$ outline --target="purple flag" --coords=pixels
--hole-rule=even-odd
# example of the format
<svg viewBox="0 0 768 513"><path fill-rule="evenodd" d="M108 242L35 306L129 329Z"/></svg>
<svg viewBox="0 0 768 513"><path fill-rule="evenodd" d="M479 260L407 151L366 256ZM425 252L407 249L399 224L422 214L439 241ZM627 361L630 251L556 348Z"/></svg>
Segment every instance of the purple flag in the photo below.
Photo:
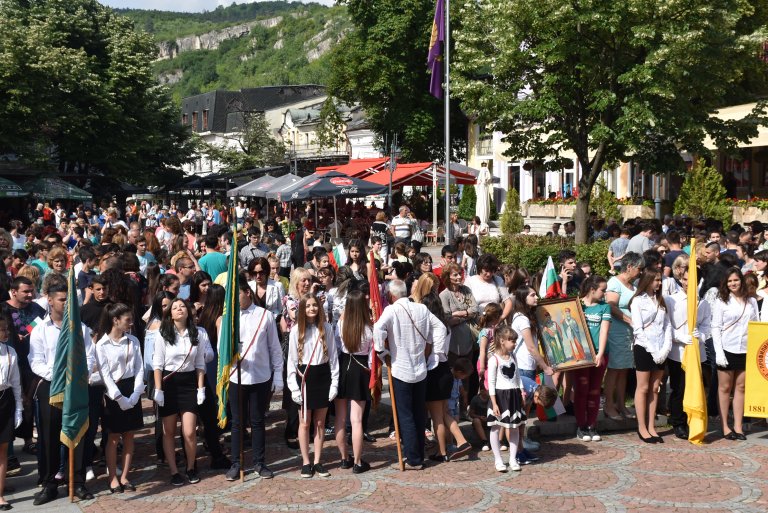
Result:
<svg viewBox="0 0 768 513"><path fill-rule="evenodd" d="M435 14L432 29L427 63L431 70L430 93L438 99L443 99L443 65L445 39L444 0L437 0Z"/></svg>

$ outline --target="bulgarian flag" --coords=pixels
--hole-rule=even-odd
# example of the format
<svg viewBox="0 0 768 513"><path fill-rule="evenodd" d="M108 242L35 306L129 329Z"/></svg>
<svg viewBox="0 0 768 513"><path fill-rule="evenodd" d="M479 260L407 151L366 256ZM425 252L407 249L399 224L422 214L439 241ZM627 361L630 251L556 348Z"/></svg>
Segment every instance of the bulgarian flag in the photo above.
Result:
<svg viewBox="0 0 768 513"><path fill-rule="evenodd" d="M549 256L546 267L544 271L538 293L541 298L556 298L563 297L563 293L561 287L551 256Z"/></svg>
<svg viewBox="0 0 768 513"><path fill-rule="evenodd" d="M347 261L347 257L346 253L344 249L343 243L339 243L334 247L333 252L333 259L336 263L339 268L345 265Z"/></svg>

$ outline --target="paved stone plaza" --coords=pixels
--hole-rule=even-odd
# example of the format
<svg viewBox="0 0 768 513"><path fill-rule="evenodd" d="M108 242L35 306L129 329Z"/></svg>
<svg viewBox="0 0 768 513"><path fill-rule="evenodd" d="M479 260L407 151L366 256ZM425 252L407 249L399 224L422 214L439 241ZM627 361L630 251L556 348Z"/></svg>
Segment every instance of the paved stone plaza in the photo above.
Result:
<svg viewBox="0 0 768 513"><path fill-rule="evenodd" d="M202 482L175 488L168 485L169 469L156 467L149 430L144 430L137 443L136 469L130 480L138 486L138 492L110 495L104 473L88 485L97 499L70 505L65 497L38 508L30 504L35 478L34 463L25 455L24 476L10 479L9 484L19 488L19 493L6 495L16 511L114 513L138 513L146 511L169 513L307 510L353 512L423 511L456 512L508 511L516 513L558 511L609 512L671 512L675 511L740 512L768 512L768 434L763 425L744 442L725 441L710 432L707 445L700 447L673 438L668 429L660 431L667 443L647 446L633 433L606 433L602 442L583 443L571 438L544 438L538 463L523 467L520 473L499 474L495 471L491 452L474 453L467 459L428 466L425 470L401 472L392 465L397 461L394 443L386 437L386 406L382 406L380 414L371 416L379 439L375 444L365 444L366 458L372 465L372 471L358 476L339 468L339 455L334 442L327 442L324 458L332 477L299 478L300 452L288 449L282 442L282 412L273 412L268 420L268 459L277 476L270 481L247 474L245 483L225 481L223 472L209 472L207 455L199 458Z"/></svg>

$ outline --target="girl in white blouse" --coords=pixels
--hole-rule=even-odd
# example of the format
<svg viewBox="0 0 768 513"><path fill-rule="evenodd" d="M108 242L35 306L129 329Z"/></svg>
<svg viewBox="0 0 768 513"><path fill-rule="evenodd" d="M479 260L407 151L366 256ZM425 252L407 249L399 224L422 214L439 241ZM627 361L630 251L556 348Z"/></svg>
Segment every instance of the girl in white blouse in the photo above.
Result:
<svg viewBox="0 0 768 513"><path fill-rule="evenodd" d="M718 370L718 389L719 407L724 438L731 440L746 440L743 429L745 375L747 344L747 329L749 321L758 321L758 307L755 299L748 297L742 273L735 267L727 271L726 275L719 288L717 297L712 306L712 336ZM733 431L727 426L731 392L733 392Z"/></svg>
<svg viewBox="0 0 768 513"><path fill-rule="evenodd" d="M638 423L638 435L645 443L663 443L663 439L658 435L654 423L658 401L658 391L664 372L664 365L672 345L672 331L665 302L662 296L662 280L660 272L647 267L639 282L635 294L629 302L633 331L635 339L633 350L637 380L635 395L635 406Z"/></svg>
<svg viewBox="0 0 768 513"><path fill-rule="evenodd" d="M108 438L105 455L111 493L121 493L126 490L135 491L135 487L128 480L134 448L134 431L143 428L143 420L141 404L141 396L144 390L143 360L138 339L129 333L133 322L132 309L125 304L117 303L106 306L102 317L100 331L103 335L98 341L95 347L95 355L99 373L106 389L106 408L105 421L108 433ZM117 447L121 437L123 442L122 463L122 475L117 477Z"/></svg>
<svg viewBox="0 0 768 513"><path fill-rule="evenodd" d="M10 334L10 324L8 318L3 315L0 319L0 511L11 510L10 504L6 502L3 496L7 465L7 457L8 445L13 442L15 429L22 423L22 406L20 374L16 351L8 345Z"/></svg>
<svg viewBox="0 0 768 513"><path fill-rule="evenodd" d="M323 477L330 476L320 461L324 438L324 425L329 402L334 400L337 394L339 378L339 369L336 345L333 341L333 331L331 325L325 322L325 316L319 300L314 295L303 295L299 304L296 323L290 331L287 361L287 384L294 402L300 405L299 420L299 442L303 462L301 472L301 477L310 478L315 473ZM310 422L313 422L315 430L314 445L314 464L309 461L309 440Z"/></svg>
<svg viewBox="0 0 768 513"><path fill-rule="evenodd" d="M180 486L185 483L176 466L174 440L178 415L181 415L183 437L187 461L186 477L193 484L200 481L195 469L197 407L202 404L205 398L204 378L205 374L205 347L210 345L205 329L197 328L194 322L194 311L187 301L176 298L163 314L160 329L161 340L157 340L154 347L153 364L155 388L153 397L159 408L159 414L163 420L163 447L166 459L172 474L171 485Z"/></svg>
<svg viewBox="0 0 768 513"><path fill-rule="evenodd" d="M339 393L335 401L335 424L336 442L342 457L342 468L352 468L354 473L361 473L370 469L370 465L362 460L363 444L363 430L362 419L366 401L369 396L370 360L373 343L373 334L369 303L364 293L359 290L352 290L347 294L345 307L335 331L335 342L339 356ZM354 459L348 455L346 440L346 418L348 401L352 431L352 444Z"/></svg>

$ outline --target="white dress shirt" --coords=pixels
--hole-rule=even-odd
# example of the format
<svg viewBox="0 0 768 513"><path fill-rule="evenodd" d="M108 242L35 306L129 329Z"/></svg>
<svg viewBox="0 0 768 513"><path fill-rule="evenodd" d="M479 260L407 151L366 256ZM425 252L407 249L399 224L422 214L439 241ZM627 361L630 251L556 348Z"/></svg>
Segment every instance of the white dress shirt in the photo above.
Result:
<svg viewBox="0 0 768 513"><path fill-rule="evenodd" d="M242 385L262 384L273 378L275 383L282 383L282 372L283 362L282 351L277 333L275 320L272 312L253 304L245 310L240 310L239 326L240 330L240 345L238 350L242 358L240 370ZM239 383L236 364L232 369L230 382Z"/></svg>
<svg viewBox="0 0 768 513"><path fill-rule="evenodd" d="M660 307L656 299L645 293L633 298L630 307L635 344L646 349L657 363L661 363L670 352L672 344L672 328L666 310Z"/></svg>
<svg viewBox="0 0 768 513"><path fill-rule="evenodd" d="M173 372L187 372L198 370L205 372L205 355L203 338L208 339L207 333L202 328L198 328L198 346L192 346L187 329L181 334L175 330L175 343L172 345L160 337L156 338L153 357L153 369L157 370Z"/></svg>
<svg viewBox="0 0 768 513"><path fill-rule="evenodd" d="M386 307L381 316L374 326L374 341L376 351L380 353L391 353L391 364L392 376L407 383L416 383L425 379L427 374L425 350L427 344L432 344L433 336L433 322L429 317L434 317L425 305L411 302L406 298L400 298L393 304ZM390 344L387 352L385 345L387 339Z"/></svg>
<svg viewBox="0 0 768 513"><path fill-rule="evenodd" d="M331 373L331 393L338 390L339 369L336 345L333 339L333 327L326 322L324 326L327 357L324 353L319 335L319 330L313 325L307 326L301 360L298 357L298 325L294 325L290 332L289 339L289 346L287 358L287 385L292 394L300 392L300 377L297 382L298 365L317 365L329 362ZM319 346L314 350L315 345Z"/></svg>
<svg viewBox="0 0 768 513"><path fill-rule="evenodd" d="M348 354L353 354L359 356L370 355L373 344L373 332L372 327L365 327L363 339L361 340L359 350L353 353L350 353L344 344L342 332L343 324L343 319L340 319L334 330L335 332L335 340L338 351Z"/></svg>
<svg viewBox="0 0 768 513"><path fill-rule="evenodd" d="M30 352L28 358L32 371L38 376L47 381L51 381L56 349L58 342L60 331L60 327L55 324L51 319L50 315L47 315L43 321L34 327L30 335ZM83 335L85 346L87 365L89 372L93 372L95 365L94 353L92 347L92 342L91 331L86 325L82 324Z"/></svg>
<svg viewBox="0 0 768 513"><path fill-rule="evenodd" d="M755 298L748 298L746 303L730 294L727 304L719 297L713 302L711 327L714 346L716 350L720 348L731 353L742 354L747 353L747 330L749 321L758 321L758 308Z"/></svg>
<svg viewBox="0 0 768 513"><path fill-rule="evenodd" d="M0 396L11 387L16 403L15 410L22 410L21 384L19 367L17 354L14 349L7 344L0 342Z"/></svg>
<svg viewBox="0 0 768 513"><path fill-rule="evenodd" d="M687 292L679 287L676 293L664 297L673 331L673 344L668 356L672 361L681 362L684 354L685 346L691 343L688 321L687 300ZM696 327L701 335L698 340L700 349L700 356L701 362L706 360L705 342L711 332L711 311L707 301L702 300L698 302Z"/></svg>
<svg viewBox="0 0 768 513"><path fill-rule="evenodd" d="M282 284L270 279L267 283L264 297L266 309L270 311L273 315L275 317L279 316L282 312L283 307L282 302L283 297L285 294ZM257 284L255 280L248 281L250 287L256 295L257 288Z"/></svg>
<svg viewBox="0 0 768 513"><path fill-rule="evenodd" d="M134 378L134 384L133 391L141 393L144 388L144 377L142 356L138 339L132 335L126 334L118 340L113 340L106 334L96 343L96 362L100 376L106 387L107 395L110 399L115 400L122 395L117 386L120 380L128 378Z"/></svg>
<svg viewBox="0 0 768 513"><path fill-rule="evenodd" d="M434 315L430 315L430 322L432 329L432 351L427 360L427 370L432 370L437 367L439 363L446 362L450 338L450 330Z"/></svg>

